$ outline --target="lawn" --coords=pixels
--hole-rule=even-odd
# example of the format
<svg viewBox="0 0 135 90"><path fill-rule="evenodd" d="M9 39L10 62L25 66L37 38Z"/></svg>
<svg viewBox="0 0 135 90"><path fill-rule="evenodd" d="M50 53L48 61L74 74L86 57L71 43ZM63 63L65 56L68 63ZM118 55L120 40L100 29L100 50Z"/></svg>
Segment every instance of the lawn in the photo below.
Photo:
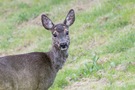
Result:
<svg viewBox="0 0 135 90"><path fill-rule="evenodd" d="M44 52L48 51L51 47L51 33L43 28L41 24L41 14L45 13L49 17L56 23L63 22L66 16L68 11L72 8L76 11L76 19L75 23L71 26L70 30L71 44L69 50L69 57L62 70L60 70L57 76L53 85L49 90L131 90L135 89L135 44L135 0L62 0L64 1L58 0L32 0L34 1L28 0L0 0L0 56L10 55L37 51Z"/></svg>

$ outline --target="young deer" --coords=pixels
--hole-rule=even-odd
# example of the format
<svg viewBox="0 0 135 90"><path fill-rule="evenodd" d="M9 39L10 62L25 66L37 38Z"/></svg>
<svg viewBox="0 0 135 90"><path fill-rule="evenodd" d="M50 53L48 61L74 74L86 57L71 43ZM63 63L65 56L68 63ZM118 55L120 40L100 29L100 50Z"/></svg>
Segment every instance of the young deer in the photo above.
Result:
<svg viewBox="0 0 135 90"><path fill-rule="evenodd" d="M0 90L48 90L48 89L53 83L57 73L62 67L66 60L68 56L68 50L70 42L69 33L69 26L70 26L74 23L75 19L75 14L73 9L71 9L68 14L66 18L63 23L62 23L55 25L53 23L47 16L43 14L41 17L42 23L45 29L50 30L52 33L52 41L53 39L52 49L48 52L36 52L25 54L18 55L14 55L2 57L0 59Z"/></svg>

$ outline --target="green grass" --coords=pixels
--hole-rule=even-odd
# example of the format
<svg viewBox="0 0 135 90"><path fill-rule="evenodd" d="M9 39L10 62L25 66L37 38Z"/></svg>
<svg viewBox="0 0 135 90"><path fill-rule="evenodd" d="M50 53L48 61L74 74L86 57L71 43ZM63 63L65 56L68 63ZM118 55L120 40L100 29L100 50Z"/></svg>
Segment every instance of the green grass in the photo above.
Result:
<svg viewBox="0 0 135 90"><path fill-rule="evenodd" d="M108 81L108 85L100 86L106 90L130 90L134 89L135 84L133 83L135 80L133 76L135 74L134 70L135 50L135 21L134 23L135 13L134 0L104 0L97 2L95 0L92 7L90 7L91 2L88 2L89 0L78 1L76 0L71 1L67 0L36 0L32 1L28 0L1 0L0 3L0 46L0 55L4 55L20 53L24 53L36 51L48 51L51 47L51 33L43 28L40 23L41 22L40 18L40 14L45 13L56 23L64 20L69 9L71 8L75 9L76 13L76 20L73 26L71 26L70 31L71 43L69 51L69 58L61 71L58 74L53 85L49 90L63 90L67 86L71 85L75 82L79 81L83 78L87 78L90 79L94 77L98 79L102 78L106 78ZM126 68L119 69L121 65L124 65ZM104 71L104 74L100 74L99 71ZM93 85L94 89L99 88L94 86Z"/></svg>

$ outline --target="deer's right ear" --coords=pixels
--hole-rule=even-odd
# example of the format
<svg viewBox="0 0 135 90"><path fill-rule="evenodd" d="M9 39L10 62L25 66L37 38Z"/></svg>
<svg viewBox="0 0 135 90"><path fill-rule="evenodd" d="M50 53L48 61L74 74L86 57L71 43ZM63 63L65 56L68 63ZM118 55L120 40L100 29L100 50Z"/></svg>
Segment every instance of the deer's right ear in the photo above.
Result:
<svg viewBox="0 0 135 90"><path fill-rule="evenodd" d="M54 27L54 25L52 21L45 15L43 14L41 17L42 25L43 25L45 29L50 30Z"/></svg>
<svg viewBox="0 0 135 90"><path fill-rule="evenodd" d="M64 19L64 24L67 24L65 25L70 26L74 23L75 19L75 13L73 9L71 9L68 14L65 20Z"/></svg>

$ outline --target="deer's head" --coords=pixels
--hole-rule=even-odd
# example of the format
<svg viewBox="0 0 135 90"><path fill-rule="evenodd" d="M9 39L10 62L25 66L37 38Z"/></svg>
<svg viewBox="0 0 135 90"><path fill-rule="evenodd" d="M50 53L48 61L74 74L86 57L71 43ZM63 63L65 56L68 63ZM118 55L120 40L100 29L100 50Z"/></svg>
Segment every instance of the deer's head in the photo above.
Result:
<svg viewBox="0 0 135 90"><path fill-rule="evenodd" d="M75 14L73 9L71 9L67 15L66 18L63 23L57 24L56 25L54 24L53 23L47 16L43 14L41 17L42 22L42 26L43 25L45 29L50 30L52 33L53 43L54 47L56 47L58 49L63 50L61 51L66 50L67 50L69 46L70 42L69 33L69 26L70 26L74 23L75 19Z"/></svg>

